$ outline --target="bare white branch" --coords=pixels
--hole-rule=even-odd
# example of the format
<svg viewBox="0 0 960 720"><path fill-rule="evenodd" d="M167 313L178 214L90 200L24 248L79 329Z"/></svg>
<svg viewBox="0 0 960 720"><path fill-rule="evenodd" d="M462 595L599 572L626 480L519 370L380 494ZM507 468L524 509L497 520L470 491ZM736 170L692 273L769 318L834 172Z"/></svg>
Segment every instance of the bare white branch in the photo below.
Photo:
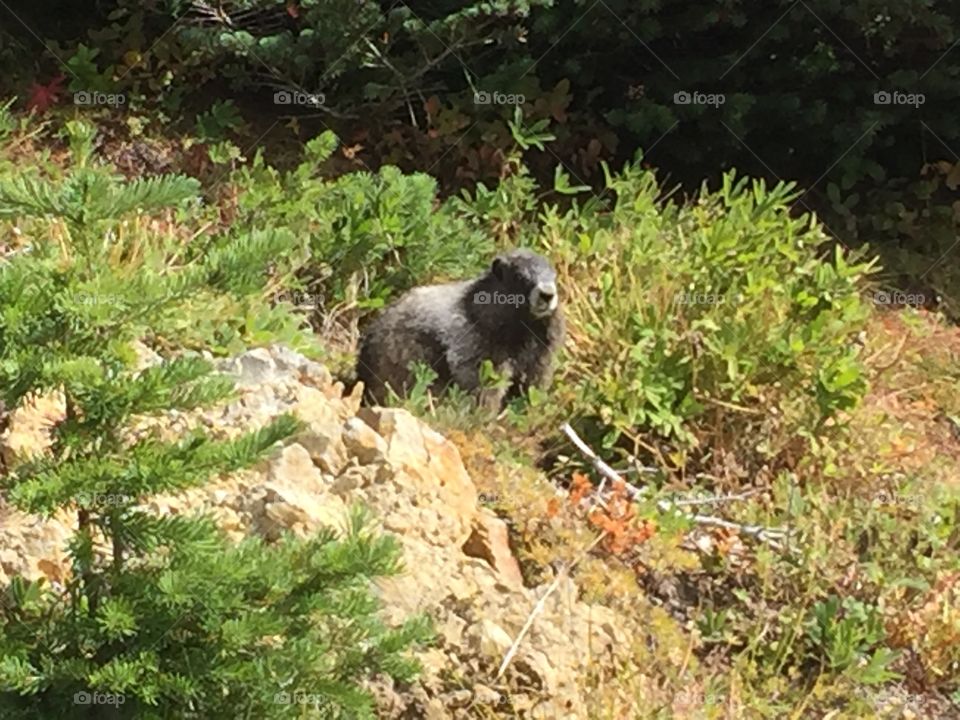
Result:
<svg viewBox="0 0 960 720"><path fill-rule="evenodd" d="M698 504L698 502L659 500L655 503L661 512L675 512L683 514L689 521L699 525L722 528L735 531L763 542L778 550L782 550L784 546L781 541L786 541L788 534L787 530L753 525L747 525L711 516L699 514L688 514L679 510L679 506ZM622 477L590 448L577 434L568 423L564 423L561 430L602 476L603 480L597 490L602 496L607 481L620 482L633 500L644 499L642 490L624 481ZM741 499L749 495L745 493L738 496L729 496L723 499Z"/></svg>

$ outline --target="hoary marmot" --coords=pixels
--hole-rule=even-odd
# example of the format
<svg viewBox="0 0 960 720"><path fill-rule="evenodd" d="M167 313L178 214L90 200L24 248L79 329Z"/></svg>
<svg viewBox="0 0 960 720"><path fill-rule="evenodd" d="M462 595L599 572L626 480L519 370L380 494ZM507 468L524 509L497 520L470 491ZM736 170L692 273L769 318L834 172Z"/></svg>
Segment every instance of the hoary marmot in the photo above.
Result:
<svg viewBox="0 0 960 720"><path fill-rule="evenodd" d="M545 387L551 378L553 357L563 341L564 321L558 302L555 270L545 258L526 249L517 249L496 257L487 272L475 279L414 288L390 305L365 329L360 344L356 375L364 382L366 403L385 404L388 384L398 395L405 395L415 383L410 364L419 362L429 366L438 375L429 390L439 393L452 384L476 394L482 406L500 408L511 399L525 394L529 386ZM490 360L497 374L509 379L509 387L480 391L480 370L483 360Z"/></svg>

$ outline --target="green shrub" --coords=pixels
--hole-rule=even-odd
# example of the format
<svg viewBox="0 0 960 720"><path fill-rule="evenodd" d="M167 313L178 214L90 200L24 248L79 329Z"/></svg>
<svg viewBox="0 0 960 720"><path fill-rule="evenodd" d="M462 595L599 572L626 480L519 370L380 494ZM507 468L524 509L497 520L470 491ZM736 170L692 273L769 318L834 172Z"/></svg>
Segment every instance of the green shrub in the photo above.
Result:
<svg viewBox="0 0 960 720"><path fill-rule="evenodd" d="M78 165L59 182L28 175L0 177L0 218L16 218L30 234L50 231L0 263L0 407L16 408L26 399L52 390L64 393L65 417L54 425L49 452L18 460L0 479L4 500L24 511L49 516L64 510L76 517L76 531L67 548L72 568L62 586L16 578L0 592L0 715L5 718L278 718L306 710L322 717L374 717L373 700L360 683L379 673L407 680L417 668L404 651L430 634L422 618L390 630L381 622L369 580L398 570L398 546L390 539L371 535L363 512L355 511L343 538L328 530L304 540L287 537L273 547L254 538L233 546L210 518L152 514L143 505L150 495L202 486L210 477L252 466L300 427L290 415L229 441L216 441L199 429L172 443L152 434L130 437L136 418L202 407L228 397L233 385L193 352L138 371L132 342L156 333L170 340L198 309L197 299L229 294L245 297L258 293L268 263L292 245L287 230L268 230L225 239L191 262L182 262L179 242L166 235L127 235L123 229L140 213L158 212L169 206L190 207L198 183L178 176L123 183L89 162L91 129L74 125L71 140Z"/></svg>
<svg viewBox="0 0 960 720"><path fill-rule="evenodd" d="M829 419L856 404L867 388L855 338L869 312L860 300L860 285L870 267L828 246L825 234L811 216L791 217L788 208L796 194L788 184L767 188L764 183L727 174L717 192L703 191L693 204L664 201L653 174L631 164L607 182L616 199L608 212L594 203L562 213L554 208L543 213L540 241L559 265L571 330L568 356L561 362L550 404L592 432L605 427L604 444L650 429L665 437L694 441L697 426L715 418L716 409L733 408L725 417L727 424L765 415L780 427L754 438L762 454L773 454L797 432L816 433ZM525 233L537 232L535 224L525 223Z"/></svg>
<svg viewBox="0 0 960 720"><path fill-rule="evenodd" d="M854 599L832 596L816 604L807 622L806 635L814 659L836 672L846 670L858 673L865 682L874 683L885 681L893 676L886 668L897 655L886 649L879 647L885 638L882 616L877 608Z"/></svg>
<svg viewBox="0 0 960 720"><path fill-rule="evenodd" d="M425 173L404 174L394 167L386 166L377 173L355 172L329 181L318 176L318 170L337 146L333 133L327 132L307 144L305 160L292 170L284 172L268 166L261 155L232 174L229 181L243 190L234 228L281 226L292 230L299 240L299 252L291 266L321 307L330 310L343 303L354 302L361 308L374 308L383 304L393 295L427 279L468 273L486 262L494 249L489 235L470 226L466 220L437 201L437 182Z"/></svg>

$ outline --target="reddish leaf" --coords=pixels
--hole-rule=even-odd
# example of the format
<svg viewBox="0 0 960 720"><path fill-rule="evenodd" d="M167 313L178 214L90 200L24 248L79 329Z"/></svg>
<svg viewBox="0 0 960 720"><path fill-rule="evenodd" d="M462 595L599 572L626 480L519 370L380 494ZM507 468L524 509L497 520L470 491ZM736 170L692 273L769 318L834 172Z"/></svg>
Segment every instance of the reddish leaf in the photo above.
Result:
<svg viewBox="0 0 960 720"><path fill-rule="evenodd" d="M589 478L585 475L581 473L575 472L572 477L571 488L569 497L571 505L577 505L592 489L592 484Z"/></svg>
<svg viewBox="0 0 960 720"><path fill-rule="evenodd" d="M57 76L46 85L33 84L30 89L30 95L26 105L28 110L35 110L40 114L45 113L51 105L55 104L63 90L62 85L66 77L62 74Z"/></svg>

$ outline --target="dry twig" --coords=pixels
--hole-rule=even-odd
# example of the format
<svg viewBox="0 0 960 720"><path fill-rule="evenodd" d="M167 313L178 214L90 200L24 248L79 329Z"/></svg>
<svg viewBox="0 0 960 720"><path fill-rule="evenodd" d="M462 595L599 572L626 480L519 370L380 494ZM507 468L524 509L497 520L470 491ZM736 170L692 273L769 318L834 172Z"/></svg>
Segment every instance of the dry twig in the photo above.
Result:
<svg viewBox="0 0 960 720"><path fill-rule="evenodd" d="M537 616L543 611L547 598L556 590L563 578L567 577L576 565L606 536L608 532L603 532L588 545L568 566L561 568L552 582L547 588L530 613L519 633L504 657L495 676L496 681L500 679L511 661L517 652L522 641L531 628Z"/></svg>

